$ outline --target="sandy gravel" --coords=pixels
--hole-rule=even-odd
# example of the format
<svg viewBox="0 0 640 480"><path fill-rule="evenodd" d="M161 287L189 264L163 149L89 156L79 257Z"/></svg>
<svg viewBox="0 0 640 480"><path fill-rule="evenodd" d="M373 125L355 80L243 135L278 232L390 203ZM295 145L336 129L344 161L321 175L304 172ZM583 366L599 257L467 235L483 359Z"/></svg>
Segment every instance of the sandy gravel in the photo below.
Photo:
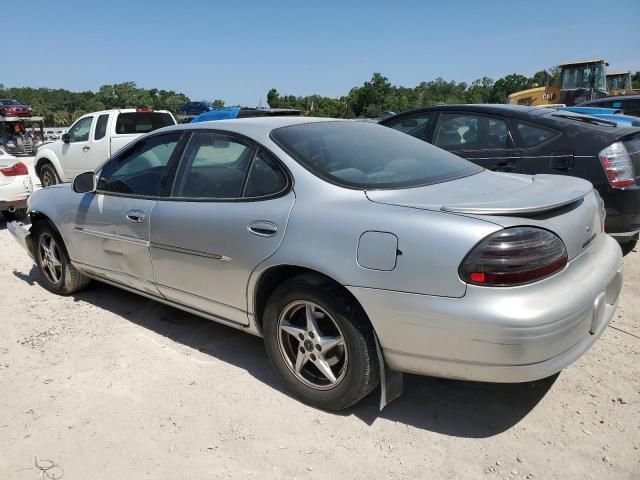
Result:
<svg viewBox="0 0 640 480"><path fill-rule="evenodd" d="M405 395L379 414L376 393L344 414L331 414L305 406L287 395L269 368L260 339L98 283L74 297L57 297L38 286L39 274L0 221L0 478L5 480L52 478L79 479L154 479L259 478L340 479L360 478L499 479L640 479L640 254L633 252L625 257L626 277L620 308L612 325L594 348L558 377L530 384L506 385L482 384L407 376ZM44 478L33 462L36 456L41 469L56 464Z"/></svg>

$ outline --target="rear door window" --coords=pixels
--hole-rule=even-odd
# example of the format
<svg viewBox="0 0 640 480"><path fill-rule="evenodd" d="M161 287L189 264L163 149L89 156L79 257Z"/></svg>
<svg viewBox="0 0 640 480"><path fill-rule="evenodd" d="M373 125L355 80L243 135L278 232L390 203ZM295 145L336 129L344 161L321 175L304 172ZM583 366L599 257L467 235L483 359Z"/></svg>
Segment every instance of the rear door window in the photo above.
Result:
<svg viewBox="0 0 640 480"><path fill-rule="evenodd" d="M433 144L447 150L479 150L512 148L507 123L502 119L483 115L448 113L441 113L438 122L434 136Z"/></svg>
<svg viewBox="0 0 640 480"><path fill-rule="evenodd" d="M558 132L538 125L534 125L525 122L517 121L516 124L516 128L523 145L528 148L536 146L541 144L552 138L558 134Z"/></svg>
<svg viewBox="0 0 640 480"><path fill-rule="evenodd" d="M105 137L109 115L110 114L101 114L98 118L96 125L94 136L94 140L99 140Z"/></svg>
<svg viewBox="0 0 640 480"><path fill-rule="evenodd" d="M172 196L183 198L233 199L241 197L246 174L253 156L254 148L249 143L234 137L214 132L195 132L191 136L184 153L175 187Z"/></svg>
<svg viewBox="0 0 640 480"><path fill-rule="evenodd" d="M426 140L426 133L432 122L433 116L432 112L426 112L387 121L383 124L386 126L421 139Z"/></svg>
<svg viewBox="0 0 640 480"><path fill-rule="evenodd" d="M128 112L126 113L120 113L116 121L116 125L115 129L117 134L144 134L166 126L174 125L175 123L172 117L169 113L157 112Z"/></svg>

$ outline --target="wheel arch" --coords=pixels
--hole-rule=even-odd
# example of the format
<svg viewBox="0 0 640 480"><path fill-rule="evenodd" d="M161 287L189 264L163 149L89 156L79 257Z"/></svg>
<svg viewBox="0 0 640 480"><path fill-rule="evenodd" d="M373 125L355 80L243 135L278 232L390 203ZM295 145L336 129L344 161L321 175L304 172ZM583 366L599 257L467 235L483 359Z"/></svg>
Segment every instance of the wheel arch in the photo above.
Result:
<svg viewBox="0 0 640 480"><path fill-rule="evenodd" d="M50 150L44 150L36 159L34 163L34 169L37 176L40 177L42 167L46 164L51 164L59 178L63 179L62 171L60 163L56 155Z"/></svg>
<svg viewBox="0 0 640 480"><path fill-rule="evenodd" d="M262 334L263 328L263 315L269 297L278 286L287 280L296 276L303 275L315 276L327 281L335 288L344 293L363 313L371 329L375 334L375 330L364 308L354 295L342 284L327 274L311 268L298 265L286 264L281 264L270 267L260 274L255 284L251 298L254 315L255 326L259 333Z"/></svg>

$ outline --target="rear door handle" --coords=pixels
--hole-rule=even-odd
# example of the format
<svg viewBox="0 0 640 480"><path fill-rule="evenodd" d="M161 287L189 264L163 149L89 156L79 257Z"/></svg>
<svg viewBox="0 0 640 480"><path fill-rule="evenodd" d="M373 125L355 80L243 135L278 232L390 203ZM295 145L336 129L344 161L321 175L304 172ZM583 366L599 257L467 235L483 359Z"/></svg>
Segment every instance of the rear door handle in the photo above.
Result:
<svg viewBox="0 0 640 480"><path fill-rule="evenodd" d="M145 217L145 213L141 211L137 210L131 210L127 212L126 217L129 221L136 223L141 223L144 221Z"/></svg>
<svg viewBox="0 0 640 480"><path fill-rule="evenodd" d="M249 232L257 236L266 237L270 237L276 235L278 229L277 225L272 222L266 221L255 221L250 223L247 228Z"/></svg>
<svg viewBox="0 0 640 480"><path fill-rule="evenodd" d="M81 149L85 152L89 151L90 149L90 147L89 146L85 146Z"/></svg>

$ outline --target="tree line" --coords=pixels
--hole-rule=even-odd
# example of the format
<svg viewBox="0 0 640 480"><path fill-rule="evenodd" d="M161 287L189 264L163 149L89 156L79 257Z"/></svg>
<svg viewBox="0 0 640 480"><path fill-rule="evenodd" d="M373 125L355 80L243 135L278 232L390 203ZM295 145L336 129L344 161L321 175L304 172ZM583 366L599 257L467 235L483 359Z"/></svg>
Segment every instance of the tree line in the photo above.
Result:
<svg viewBox="0 0 640 480"><path fill-rule="evenodd" d="M347 95L336 98L314 95L304 96L282 95L274 88L267 92L267 102L271 108L293 108L301 110L307 115L341 118L376 117L386 111L398 112L435 104L468 103L506 103L508 95L517 91L547 84L558 87L560 83L559 68L553 67L547 70L540 71L531 77L513 73L497 80L485 77L470 83L449 81L440 78L411 87L392 85L388 78L379 73L374 73L371 79L351 89ZM89 112L115 108L148 107L158 110L168 110L177 115L181 106L191 100L187 95L172 90L139 88L135 82L124 82L119 84L103 85L96 91L73 92L63 89L36 88L26 87L6 88L0 83L0 98L15 99L32 107L35 116L43 116L47 126L68 126L81 116ZM640 88L640 72L636 72L633 78L633 88ZM212 104L219 108L225 106L225 102L217 98Z"/></svg>
<svg viewBox="0 0 640 480"><path fill-rule="evenodd" d="M396 112L437 104L474 103L506 103L509 94L537 86L560 86L560 68L552 67L538 72L531 77L513 73L497 80L485 77L470 83L447 81L441 78L428 82L422 82L413 88L393 85L389 82L388 78L379 73L374 73L371 79L361 86L352 88L347 95L337 98L333 98L316 95L304 96L282 95L274 88L267 93L267 102L273 108L294 108L299 109L312 116L321 116L345 118L377 117L383 112L389 111ZM633 88L640 88L640 72L636 72L633 78Z"/></svg>
<svg viewBox="0 0 640 480"><path fill-rule="evenodd" d="M133 82L125 82L117 84L101 86L97 92L88 91L80 92L73 92L63 89L35 88L28 87L6 88L0 83L0 98L14 99L32 107L34 116L43 116L47 126L67 126L86 113L108 109L138 107L148 107L159 110L164 109L176 113L182 105L190 100L185 94L169 90L140 88Z"/></svg>

